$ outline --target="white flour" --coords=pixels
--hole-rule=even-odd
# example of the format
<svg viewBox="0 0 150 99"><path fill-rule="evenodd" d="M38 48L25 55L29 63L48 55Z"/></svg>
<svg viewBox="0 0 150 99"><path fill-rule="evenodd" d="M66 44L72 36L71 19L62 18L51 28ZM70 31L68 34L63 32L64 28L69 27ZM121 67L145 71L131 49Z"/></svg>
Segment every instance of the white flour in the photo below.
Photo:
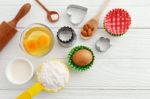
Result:
<svg viewBox="0 0 150 99"><path fill-rule="evenodd" d="M52 14L51 16L52 20L56 20L60 17L56 14Z"/></svg>
<svg viewBox="0 0 150 99"><path fill-rule="evenodd" d="M57 90L64 87L68 82L69 80L69 72L66 67L65 64L62 63L58 61L49 61L51 62L46 62L42 64L42 70L38 73L38 77L39 81L43 84L44 87L50 90Z"/></svg>

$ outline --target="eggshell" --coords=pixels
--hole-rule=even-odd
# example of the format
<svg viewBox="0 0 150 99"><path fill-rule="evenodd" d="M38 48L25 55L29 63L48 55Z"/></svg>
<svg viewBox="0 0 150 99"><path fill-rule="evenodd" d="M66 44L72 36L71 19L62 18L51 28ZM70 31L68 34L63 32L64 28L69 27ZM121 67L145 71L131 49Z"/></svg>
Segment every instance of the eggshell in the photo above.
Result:
<svg viewBox="0 0 150 99"><path fill-rule="evenodd" d="M93 57L92 58L92 53L89 51L85 49L81 49L83 50L80 50L74 53L73 57L72 58L73 62L77 65L79 66L83 66L87 65L91 62Z"/></svg>

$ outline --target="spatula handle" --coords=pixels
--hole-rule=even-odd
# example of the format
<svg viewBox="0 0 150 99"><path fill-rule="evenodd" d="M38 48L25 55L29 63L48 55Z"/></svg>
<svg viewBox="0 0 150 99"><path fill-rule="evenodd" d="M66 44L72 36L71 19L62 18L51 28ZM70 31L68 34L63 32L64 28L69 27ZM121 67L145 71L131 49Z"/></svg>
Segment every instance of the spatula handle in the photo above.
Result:
<svg viewBox="0 0 150 99"><path fill-rule="evenodd" d="M13 20L9 22L11 26L12 25L14 27L16 27L17 23L29 12L31 8L31 4L29 3L27 3L23 5L16 16Z"/></svg>

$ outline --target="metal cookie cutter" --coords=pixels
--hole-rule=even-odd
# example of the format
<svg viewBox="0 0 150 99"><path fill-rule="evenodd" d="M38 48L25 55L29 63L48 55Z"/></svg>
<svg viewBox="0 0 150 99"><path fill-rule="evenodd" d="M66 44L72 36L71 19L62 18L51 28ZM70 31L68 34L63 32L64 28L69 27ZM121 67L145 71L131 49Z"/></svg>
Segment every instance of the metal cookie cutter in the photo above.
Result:
<svg viewBox="0 0 150 99"><path fill-rule="evenodd" d="M106 52L112 45L110 43L110 39L109 38L101 37L96 41L95 46L96 50L99 52Z"/></svg>
<svg viewBox="0 0 150 99"><path fill-rule="evenodd" d="M67 8L67 15L69 16L71 23L77 25L81 23L84 19L87 13L88 9L88 8L78 5L69 5Z"/></svg>
<svg viewBox="0 0 150 99"><path fill-rule="evenodd" d="M57 38L60 45L66 48L73 46L77 40L77 36L75 32L71 27L66 26L61 28L60 28L57 33Z"/></svg>

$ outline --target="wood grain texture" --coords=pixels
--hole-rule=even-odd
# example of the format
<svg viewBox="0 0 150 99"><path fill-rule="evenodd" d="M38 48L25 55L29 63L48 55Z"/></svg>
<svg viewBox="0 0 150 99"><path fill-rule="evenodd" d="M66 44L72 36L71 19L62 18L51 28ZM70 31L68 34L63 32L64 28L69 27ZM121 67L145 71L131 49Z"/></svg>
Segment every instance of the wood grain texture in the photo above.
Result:
<svg viewBox="0 0 150 99"><path fill-rule="evenodd" d="M150 55L149 51L150 47L150 42L149 44L150 36L149 34L150 30L148 29L130 29L128 33L121 37L120 38L114 37L111 36L102 29L99 29L95 35L94 36L94 37L89 40L82 40L78 34L78 39L76 45L86 45L93 49L97 59L150 59ZM21 49L19 45L21 35L24 30L24 27L23 29L19 29L19 31L12 40L2 53L0 53L0 59L7 59L12 58L16 56L24 56L26 55ZM46 56L43 58L49 58L53 57L60 58L66 58L68 53L71 49L72 48L64 48L59 45L56 38L56 35L59 28L51 28L54 33L55 37L55 45L52 51ZM106 53L100 53L95 50L95 46L94 45L97 39L102 36L110 38L112 46ZM75 29L76 33L79 34L80 29ZM14 53L14 51L16 52L18 53ZM12 49L14 50L9 50ZM61 50L58 50L59 49Z"/></svg>
<svg viewBox="0 0 150 99"><path fill-rule="evenodd" d="M51 24L47 21L46 16L45 10L44 12L39 5L34 2L34 6L33 4L31 11L28 15L24 20L24 21L19 22L18 27L25 27L32 23L43 23L51 27L60 27L66 25L72 26L73 25L69 22L68 17L66 14L66 7L69 5L59 5L59 10L57 6L58 5L47 5L47 9L48 8L51 10L55 10L59 12L60 14L60 21L55 24ZM124 9L128 10L132 18L132 23L131 28L144 28L149 29L150 27L150 22L144 20L149 20L150 14L149 12L150 6L129 6L125 5L119 6L111 5L113 6L108 6L106 10L104 12L100 18L100 23L99 28L102 28L103 26L103 20L107 12L113 8L118 7L124 8ZM16 13L13 12L17 12L19 8L18 7L18 6L13 5L11 6L0 6L0 13L3 13L0 18L0 21L7 20L9 20L8 21L14 17ZM96 6L87 6L89 10L88 9L88 13L86 17L81 25L75 27L79 28L88 20L94 16L95 16L96 12L98 11L100 7L99 7L100 5ZM146 13L146 15L144 14L142 13ZM19 6L21 6L20 4Z"/></svg>
<svg viewBox="0 0 150 99"><path fill-rule="evenodd" d="M144 98L145 99L149 99L150 95L150 92L147 90L141 90L143 91L135 90L127 90L129 91L123 90L99 90L79 89L81 90L77 89L68 89L64 90L58 93L47 93L43 92L43 93L32 99L71 99L69 98L76 99L93 99L91 98L98 99L140 99ZM1 91L0 92L0 97L3 97L3 99L10 99L16 95L21 91L19 90L3 90ZM9 94L9 95L8 97L8 93L11 93L13 94Z"/></svg>
<svg viewBox="0 0 150 99"><path fill-rule="evenodd" d="M141 60L123 59L102 59L100 60L96 60L94 65L93 66L90 71L80 73L74 72L71 69L70 71L71 77L70 82L67 87L68 88L83 88L102 89L144 89L150 89L150 83L149 85L150 80L149 77L150 77L149 73L150 71L149 66L150 62L146 60ZM2 68L0 73L1 77L1 83L0 88L3 89L25 89L30 85L32 85L35 81L34 79L29 83L23 86L12 86L7 80L4 74L5 74L5 72L4 70L7 64L7 61L1 61L2 64L3 62ZM35 68L44 60L38 59L31 59L34 64L35 64Z"/></svg>
<svg viewBox="0 0 150 99"><path fill-rule="evenodd" d="M93 66L90 70L85 72L79 73L70 70L71 77L70 82L66 87L66 89L58 93L42 93L33 99L36 99L91 99L91 98L98 99L142 99L140 98L149 99L150 97L150 42L150 6L150 0L111 0L111 1L108 7L104 12L100 19L100 23L99 28L97 32L92 39L86 41L82 40L79 36L79 32L82 25L88 20L95 15L99 8L103 2L103 0L40 0L51 10L57 10L61 14L61 18L59 22L55 24L50 24L46 18L46 14L39 6L34 0L0 0L0 13L4 13L0 15L0 23L4 20L8 20L8 21L14 17L18 10L24 3L29 2L33 5L30 13L20 22L18 23L17 27L19 32L17 34L0 54L0 78L1 82L0 87L0 98L5 99L14 99L20 93L27 88L32 85L35 81L34 79L30 82L22 86L17 86L12 84L8 82L5 76L5 70L7 65L9 61L15 57L25 57L30 59L36 68L39 64L46 60L53 58L58 58L66 62L66 57L71 48L66 49L61 47L56 40L54 49L47 56L40 58L35 58L28 55L24 53L21 49L19 45L20 41L20 37L22 33L27 26L32 23L42 23L47 25L51 28L54 33L55 37L58 29L62 26L72 26L75 30L78 35L78 40L76 45L86 45L92 48L96 56L95 64ZM132 24L131 28L125 36L118 38L113 37L104 31L102 24L103 24L103 19L106 13L111 9L117 7L119 7L127 9L131 15L132 19ZM89 8L88 13L83 23L78 26L73 26L68 20L66 13L66 7L70 4L79 4ZM95 50L94 45L95 41L101 36L110 38L112 46L106 53L99 53Z"/></svg>

